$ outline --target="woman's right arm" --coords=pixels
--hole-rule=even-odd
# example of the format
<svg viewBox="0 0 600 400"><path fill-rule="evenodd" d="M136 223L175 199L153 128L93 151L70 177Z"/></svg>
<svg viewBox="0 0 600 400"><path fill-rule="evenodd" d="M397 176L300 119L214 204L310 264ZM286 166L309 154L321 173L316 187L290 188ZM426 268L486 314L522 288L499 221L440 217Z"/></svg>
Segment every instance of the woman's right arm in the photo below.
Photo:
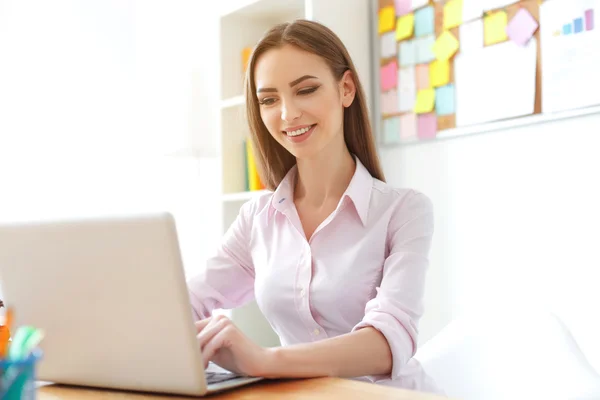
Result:
<svg viewBox="0 0 600 400"><path fill-rule="evenodd" d="M213 310L222 308L227 309L238 307L248 302L254 298L254 270L250 250L250 235L252 224L253 214L252 209L256 206L252 202L248 202L242 206L239 214L224 236L216 254L208 259L206 266L199 273L188 280L187 284L195 321L210 317Z"/></svg>

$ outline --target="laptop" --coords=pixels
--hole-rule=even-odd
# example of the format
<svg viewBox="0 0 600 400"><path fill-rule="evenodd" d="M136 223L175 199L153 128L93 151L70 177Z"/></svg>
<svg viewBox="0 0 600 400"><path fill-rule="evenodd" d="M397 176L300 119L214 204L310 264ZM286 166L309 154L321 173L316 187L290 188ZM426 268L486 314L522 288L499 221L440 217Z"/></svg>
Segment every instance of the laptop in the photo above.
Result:
<svg viewBox="0 0 600 400"><path fill-rule="evenodd" d="M38 369L38 380L73 385L194 396L199 396L252 383L262 378L240 376L211 365L206 371L198 345L174 221L169 213L148 214L0 224L0 284L4 302L15 307L14 327L25 324L44 329L45 336L41 346L43 357Z"/></svg>

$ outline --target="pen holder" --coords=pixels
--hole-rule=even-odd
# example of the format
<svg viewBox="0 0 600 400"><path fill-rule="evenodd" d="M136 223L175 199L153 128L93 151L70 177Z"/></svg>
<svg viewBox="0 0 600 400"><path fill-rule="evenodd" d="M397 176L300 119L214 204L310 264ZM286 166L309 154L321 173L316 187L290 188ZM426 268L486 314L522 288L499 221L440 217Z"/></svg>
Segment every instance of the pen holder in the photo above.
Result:
<svg viewBox="0 0 600 400"><path fill-rule="evenodd" d="M41 351L37 349L26 358L22 360L16 360L0 359L0 400L34 400L36 397L36 370L37 364L42 355Z"/></svg>

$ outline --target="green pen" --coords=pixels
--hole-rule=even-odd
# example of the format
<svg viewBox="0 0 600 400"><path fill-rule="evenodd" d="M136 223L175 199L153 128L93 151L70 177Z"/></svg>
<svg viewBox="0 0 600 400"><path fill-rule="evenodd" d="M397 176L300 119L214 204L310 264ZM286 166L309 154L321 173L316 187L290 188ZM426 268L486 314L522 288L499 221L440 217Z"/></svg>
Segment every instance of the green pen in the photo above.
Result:
<svg viewBox="0 0 600 400"><path fill-rule="evenodd" d="M43 331L29 326L24 326L19 328L14 336L9 350L7 359L14 362L23 362L29 357L42 340L44 335ZM10 366L6 371L2 379L2 383L3 387L8 388L2 400L18 400L22 398L23 391L29 380L33 378L34 365L23 364L18 366Z"/></svg>

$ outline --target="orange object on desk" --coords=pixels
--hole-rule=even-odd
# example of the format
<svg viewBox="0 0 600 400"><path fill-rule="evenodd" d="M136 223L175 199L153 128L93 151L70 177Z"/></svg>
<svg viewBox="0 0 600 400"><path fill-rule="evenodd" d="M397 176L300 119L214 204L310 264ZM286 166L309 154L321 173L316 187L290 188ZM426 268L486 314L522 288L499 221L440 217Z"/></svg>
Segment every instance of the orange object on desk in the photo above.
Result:
<svg viewBox="0 0 600 400"><path fill-rule="evenodd" d="M7 308L5 318L5 324L0 326L0 358L4 358L7 353L10 336L10 329L12 322L12 317L13 313L11 308Z"/></svg>

